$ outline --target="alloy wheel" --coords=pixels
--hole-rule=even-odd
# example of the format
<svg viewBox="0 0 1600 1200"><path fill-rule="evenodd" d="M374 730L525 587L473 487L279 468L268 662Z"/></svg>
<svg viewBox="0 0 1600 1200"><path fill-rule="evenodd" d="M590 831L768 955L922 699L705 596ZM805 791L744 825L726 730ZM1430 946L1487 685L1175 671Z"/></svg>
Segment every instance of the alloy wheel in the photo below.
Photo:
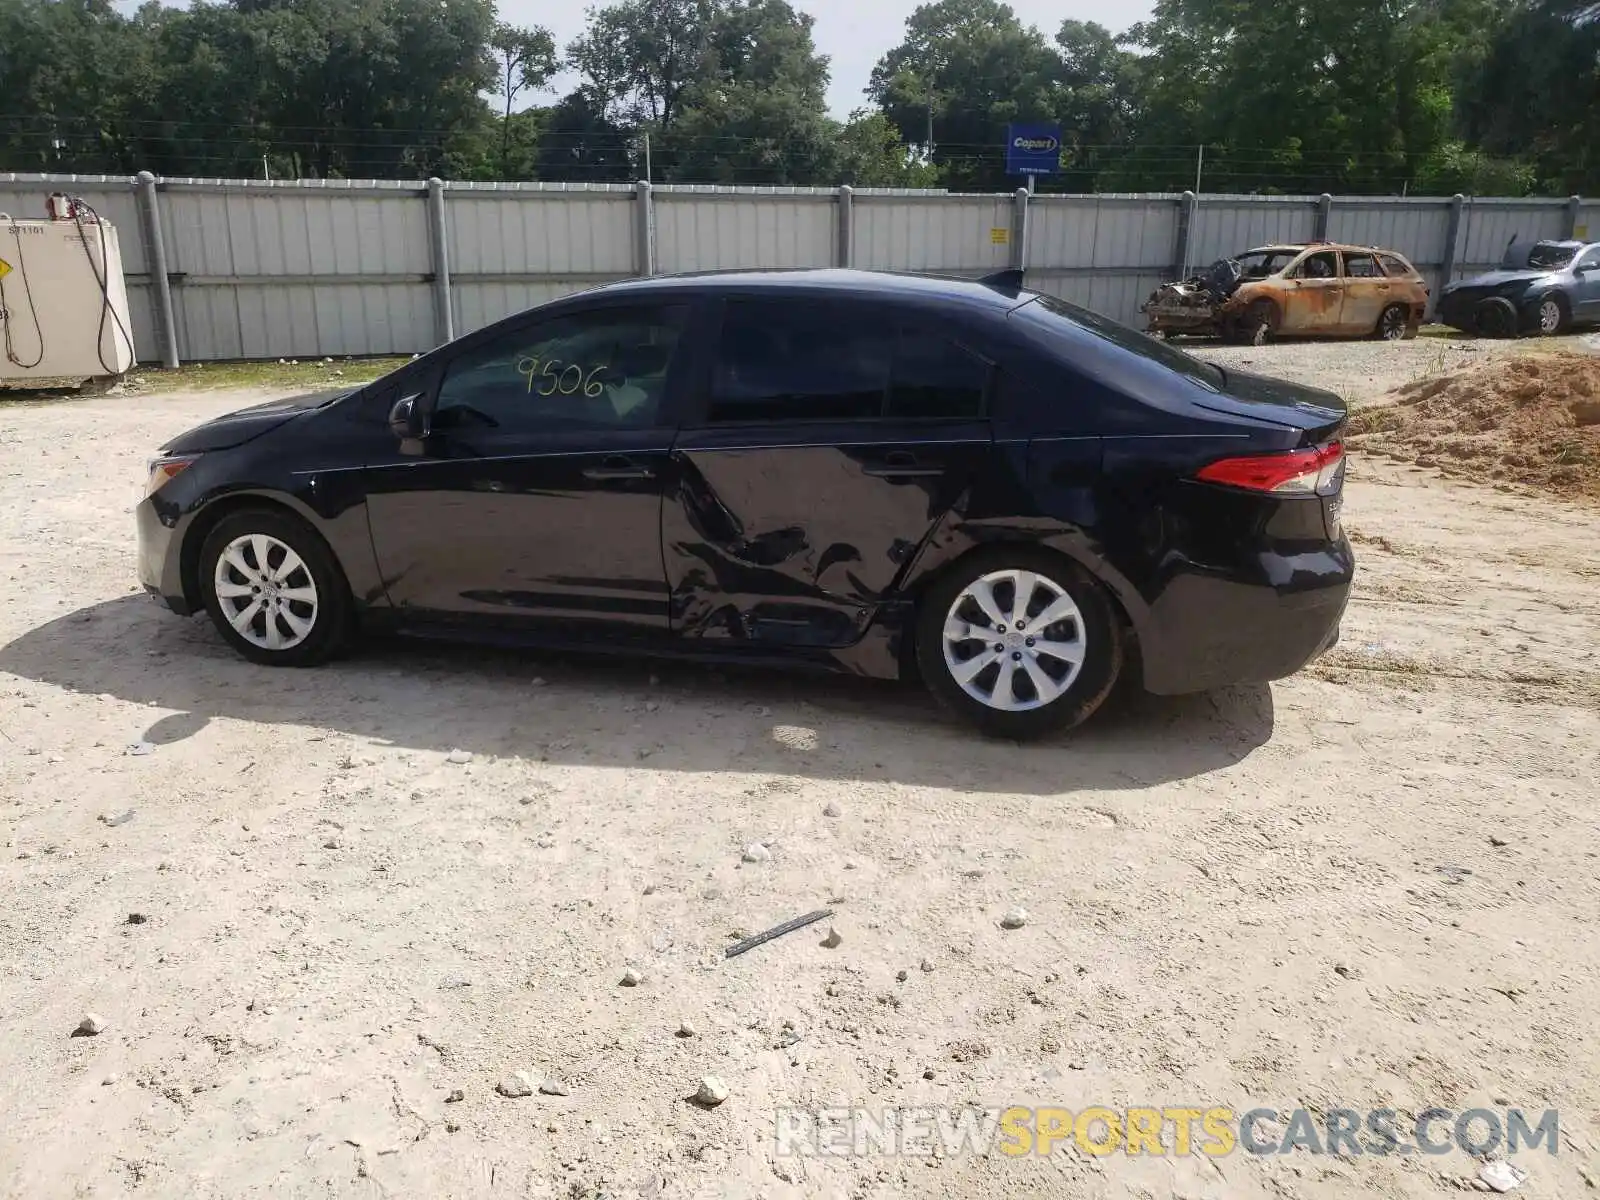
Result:
<svg viewBox="0 0 1600 1200"><path fill-rule="evenodd" d="M1553 299L1547 299L1542 302L1538 311L1539 326L1542 333L1548 335L1556 333L1560 329L1562 313L1559 303Z"/></svg>
<svg viewBox="0 0 1600 1200"><path fill-rule="evenodd" d="M1086 653L1085 630L1081 612L1067 590L1041 573L1020 569L1007 569L985 573L962 590L948 610L943 630L943 658L953 680L972 698L992 709L1014 713L1044 707L1064 694L1080 674Z"/></svg>
<svg viewBox="0 0 1600 1200"><path fill-rule="evenodd" d="M1385 310L1380 320L1379 336L1385 340L1400 340L1404 337L1406 326L1406 312L1397 306Z"/></svg>
<svg viewBox="0 0 1600 1200"><path fill-rule="evenodd" d="M255 532L232 539L217 559L213 581L217 600L225 619L239 635L262 650L285 651L298 645L311 634L318 616L319 601L316 583L306 563L292 547L270 535Z"/></svg>

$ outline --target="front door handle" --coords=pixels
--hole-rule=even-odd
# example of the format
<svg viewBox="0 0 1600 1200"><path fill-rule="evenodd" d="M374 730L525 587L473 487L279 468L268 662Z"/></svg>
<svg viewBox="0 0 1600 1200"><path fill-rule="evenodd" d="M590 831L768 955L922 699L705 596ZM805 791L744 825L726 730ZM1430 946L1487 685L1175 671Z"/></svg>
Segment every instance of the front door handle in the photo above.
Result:
<svg viewBox="0 0 1600 1200"><path fill-rule="evenodd" d="M582 474L585 479L595 481L628 480L632 479L645 480L654 478L654 472L642 466L626 455L608 455L599 466L583 469Z"/></svg>
<svg viewBox="0 0 1600 1200"><path fill-rule="evenodd" d="M881 462L868 465L863 468L863 473L870 476L886 478L926 478L943 476L945 470L941 467L920 464L915 454L908 451L893 451L886 455Z"/></svg>

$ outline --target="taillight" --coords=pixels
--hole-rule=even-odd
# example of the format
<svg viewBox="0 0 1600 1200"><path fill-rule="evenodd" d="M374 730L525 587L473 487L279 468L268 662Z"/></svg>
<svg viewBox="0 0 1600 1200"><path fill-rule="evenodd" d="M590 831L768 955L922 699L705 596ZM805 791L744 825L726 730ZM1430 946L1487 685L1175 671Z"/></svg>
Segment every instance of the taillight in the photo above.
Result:
<svg viewBox="0 0 1600 1200"><path fill-rule="evenodd" d="M1251 491L1287 495L1330 495L1339 491L1343 482L1344 452L1342 443L1335 441L1320 447L1282 452L1226 458L1209 464L1197 473L1197 479Z"/></svg>

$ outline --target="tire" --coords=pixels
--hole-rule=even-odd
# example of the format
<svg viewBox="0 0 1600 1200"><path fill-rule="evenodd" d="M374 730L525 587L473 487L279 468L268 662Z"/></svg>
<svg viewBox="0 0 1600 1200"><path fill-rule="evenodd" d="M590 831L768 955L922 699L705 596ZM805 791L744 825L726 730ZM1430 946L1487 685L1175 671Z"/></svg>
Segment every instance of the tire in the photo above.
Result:
<svg viewBox="0 0 1600 1200"><path fill-rule="evenodd" d="M1533 330L1540 336L1549 337L1564 334L1570 327L1571 322L1570 309L1565 297L1559 293L1553 293L1542 298L1534 313L1534 321Z"/></svg>
<svg viewBox="0 0 1600 1200"><path fill-rule="evenodd" d="M1269 300L1258 300L1251 303L1240 320L1241 341L1258 346L1265 344L1276 335L1278 324L1278 315L1276 307Z"/></svg>
<svg viewBox="0 0 1600 1200"><path fill-rule="evenodd" d="M1031 546L984 550L962 560L923 596L918 611L916 649L919 672L932 694L946 708L987 735L1022 741L1077 726L1096 711L1113 688L1124 662L1123 632L1107 593L1092 577L1068 560ZM1014 628L1014 611L1020 583L1031 587L1025 610L1035 619L1051 607L1063 612L1061 618L1034 630ZM1054 642L1064 650L1076 645L1078 663L1039 649L1043 642ZM955 672L980 657L987 661L964 684ZM1043 692L1033 681L1041 676L1059 691L1040 702ZM1010 693L1008 706L1000 699L1003 674ZM972 637L947 637L947 629L958 628ZM992 612L986 616L980 595L985 597Z"/></svg>
<svg viewBox="0 0 1600 1200"><path fill-rule="evenodd" d="M1474 326L1485 336L1500 338L1510 338L1516 336L1518 324L1517 310L1506 297L1489 297L1478 303L1474 310Z"/></svg>
<svg viewBox="0 0 1600 1200"><path fill-rule="evenodd" d="M1374 333L1378 339L1388 341L1397 341L1405 339L1409 331L1410 317L1410 310L1407 305L1393 304L1386 307L1380 315Z"/></svg>
<svg viewBox="0 0 1600 1200"><path fill-rule="evenodd" d="M226 514L206 536L198 559L199 582L206 610L223 638L246 659L263 665L292 667L315 666L333 657L342 648L348 632L351 610L348 585L340 566L320 536L304 522L283 510L262 507ZM264 551L268 569L264 579L258 568ZM240 617L253 608L253 614L243 622Z"/></svg>

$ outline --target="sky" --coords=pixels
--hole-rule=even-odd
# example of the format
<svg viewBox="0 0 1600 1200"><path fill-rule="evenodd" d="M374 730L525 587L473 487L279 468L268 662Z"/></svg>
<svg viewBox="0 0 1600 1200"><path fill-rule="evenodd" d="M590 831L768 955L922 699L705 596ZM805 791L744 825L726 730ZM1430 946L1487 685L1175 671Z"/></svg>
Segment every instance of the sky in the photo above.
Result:
<svg viewBox="0 0 1600 1200"><path fill-rule="evenodd" d="M790 0L794 7L815 17L813 35L818 51L830 59L829 113L841 120L868 102L862 92L879 57L902 41L905 21L920 0ZM1061 21L1070 18L1098 22L1117 34L1150 15L1153 0L1008 0L1022 22L1038 27L1051 41ZM517 25L542 25L551 30L561 51L583 30L585 5L569 3L554 6L547 0L496 0L501 19ZM574 86L575 77L562 77L554 82L553 94L522 98L521 103L545 103Z"/></svg>

